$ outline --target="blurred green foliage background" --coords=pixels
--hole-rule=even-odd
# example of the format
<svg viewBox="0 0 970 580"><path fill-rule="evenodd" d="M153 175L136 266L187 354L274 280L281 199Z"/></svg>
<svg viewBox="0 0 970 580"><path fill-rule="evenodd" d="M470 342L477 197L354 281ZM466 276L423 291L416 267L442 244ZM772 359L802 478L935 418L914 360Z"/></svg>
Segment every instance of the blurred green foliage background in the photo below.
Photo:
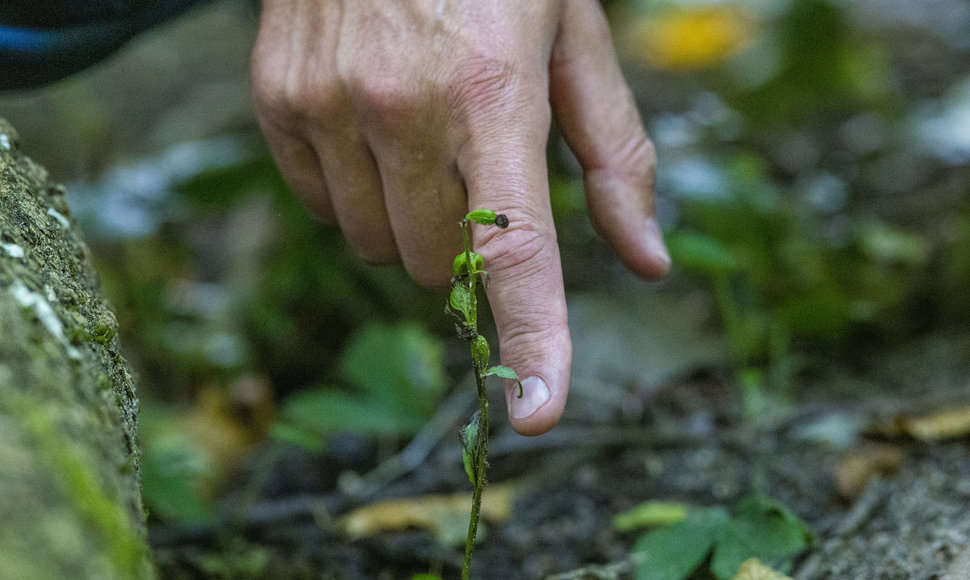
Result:
<svg viewBox="0 0 970 580"><path fill-rule="evenodd" d="M729 368L756 393L783 396L801 376L923 333L965 331L970 311L970 6L958 1L615 0L606 3L625 70L658 151L658 212L674 257L674 272L666 282L648 287L623 272L587 222L577 164L555 131L549 145L550 177L568 290L626 296L661 291L701 303L730 355ZM217 2L137 40L114 59L46 90L0 96L0 113L20 128L25 149L67 184L74 218L84 227L121 325L123 349L141 379L146 498L156 518L181 520L206 518L225 478L247 453L272 438L320 448L334 432L358 431L401 443L421 428L464 371L463 354L443 311L444 295L419 289L399 267L375 268L358 261L336 231L317 226L291 196L266 152L250 112L246 63L256 24L250 3Z"/></svg>

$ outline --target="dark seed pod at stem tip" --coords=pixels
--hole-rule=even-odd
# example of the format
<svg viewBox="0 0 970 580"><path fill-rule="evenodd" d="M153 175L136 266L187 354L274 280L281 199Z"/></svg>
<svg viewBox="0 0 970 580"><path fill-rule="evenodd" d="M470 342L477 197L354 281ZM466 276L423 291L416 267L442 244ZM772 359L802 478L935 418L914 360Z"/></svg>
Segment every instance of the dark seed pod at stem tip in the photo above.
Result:
<svg viewBox="0 0 970 580"><path fill-rule="evenodd" d="M498 228L503 229L507 228L509 224L509 218L504 214L497 214L494 223Z"/></svg>

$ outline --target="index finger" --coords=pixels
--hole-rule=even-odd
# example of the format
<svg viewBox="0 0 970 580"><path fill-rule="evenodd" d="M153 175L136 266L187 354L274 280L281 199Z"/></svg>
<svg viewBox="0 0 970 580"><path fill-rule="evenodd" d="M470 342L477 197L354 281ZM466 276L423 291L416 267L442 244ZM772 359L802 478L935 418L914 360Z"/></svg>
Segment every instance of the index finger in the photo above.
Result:
<svg viewBox="0 0 970 580"><path fill-rule="evenodd" d="M477 227L473 230L473 246L483 257L490 279L487 291L499 337L502 364L513 368L523 380L523 395L520 399L515 384L506 384L510 423L522 435L537 435L549 430L557 423L564 409L569 385L571 348L559 250L550 204L545 151L550 114L544 93L540 91L537 98L504 100L494 108L488 123L471 123L472 127L484 128L471 134L458 154L458 164L466 183L470 209L487 208L506 215L509 220L509 228Z"/></svg>

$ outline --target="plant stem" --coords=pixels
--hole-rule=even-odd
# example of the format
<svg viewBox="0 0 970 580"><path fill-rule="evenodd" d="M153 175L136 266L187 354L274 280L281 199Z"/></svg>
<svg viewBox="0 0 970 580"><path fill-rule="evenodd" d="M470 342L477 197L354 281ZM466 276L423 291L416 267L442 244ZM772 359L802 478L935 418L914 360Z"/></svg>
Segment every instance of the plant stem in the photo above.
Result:
<svg viewBox="0 0 970 580"><path fill-rule="evenodd" d="M470 519L461 574L461 580L468 580L480 516L482 497L486 481L485 477L489 430L488 403L485 385L486 371L476 355L473 342L470 350L474 368L479 403L480 421L480 433L477 441L478 445L475 469L475 481ZM470 294L468 324L477 332L477 285L478 275L472 271L472 260L470 254L469 226L467 220L462 220L461 225L466 262L469 272L469 288Z"/></svg>
<svg viewBox="0 0 970 580"><path fill-rule="evenodd" d="M462 234L466 264L468 269L469 276L470 304L468 318L469 325L477 332L477 294L476 294L478 275L473 273L471 253L471 246L469 234L469 225L467 220L462 220L460 223ZM481 376L483 383L485 369L476 369L477 376ZM473 362L475 359L473 352Z"/></svg>
<svg viewBox="0 0 970 580"><path fill-rule="evenodd" d="M461 576L462 580L468 580L472 555L474 550L480 516L482 497L486 481L485 476L489 429L488 408L488 402L485 387L484 369L475 363L476 381L479 399L479 407L481 423L480 434L478 441L477 464L475 468L476 480L473 493L471 514L467 536Z"/></svg>

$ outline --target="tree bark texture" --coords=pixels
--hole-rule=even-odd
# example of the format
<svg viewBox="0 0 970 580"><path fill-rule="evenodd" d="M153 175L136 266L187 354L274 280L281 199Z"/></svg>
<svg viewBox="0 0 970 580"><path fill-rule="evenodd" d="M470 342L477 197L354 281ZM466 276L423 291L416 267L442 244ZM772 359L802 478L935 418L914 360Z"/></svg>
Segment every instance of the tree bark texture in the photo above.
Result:
<svg viewBox="0 0 970 580"><path fill-rule="evenodd" d="M70 578L74 579L151 578L154 574L146 539L144 510L141 502L136 424L137 403L132 378L119 352L116 320L100 294L97 275L90 262L89 252L70 216L63 188L50 182L46 171L20 152L16 131L0 118L0 577L10 579Z"/></svg>

